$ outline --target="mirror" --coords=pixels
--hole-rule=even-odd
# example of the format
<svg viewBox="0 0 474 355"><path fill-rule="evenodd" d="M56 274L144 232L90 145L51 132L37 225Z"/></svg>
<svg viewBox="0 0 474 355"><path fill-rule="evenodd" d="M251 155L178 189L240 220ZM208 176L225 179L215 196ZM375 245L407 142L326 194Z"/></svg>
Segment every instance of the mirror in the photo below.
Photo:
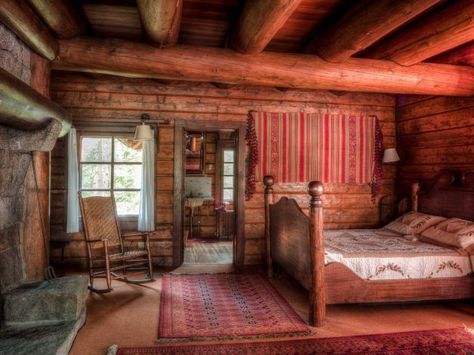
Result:
<svg viewBox="0 0 474 355"><path fill-rule="evenodd" d="M201 132L185 132L185 168L186 174L199 175L204 173L204 163L205 141L205 133Z"/></svg>

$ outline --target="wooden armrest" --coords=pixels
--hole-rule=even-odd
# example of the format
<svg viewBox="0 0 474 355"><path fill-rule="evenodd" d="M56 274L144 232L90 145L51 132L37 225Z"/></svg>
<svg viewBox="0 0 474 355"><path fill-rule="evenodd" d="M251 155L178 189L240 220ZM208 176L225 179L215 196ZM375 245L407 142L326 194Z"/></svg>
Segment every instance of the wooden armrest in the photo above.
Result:
<svg viewBox="0 0 474 355"><path fill-rule="evenodd" d="M93 239L91 240L86 240L87 243L94 243L101 242L104 240L100 239Z"/></svg>
<svg viewBox="0 0 474 355"><path fill-rule="evenodd" d="M128 241L137 241L144 242L148 243L148 242L150 239L150 232L133 232L131 233L127 233L122 235L122 239Z"/></svg>
<svg viewBox="0 0 474 355"><path fill-rule="evenodd" d="M150 234L152 232L127 232L122 234L122 238L127 238L131 237L142 236Z"/></svg>

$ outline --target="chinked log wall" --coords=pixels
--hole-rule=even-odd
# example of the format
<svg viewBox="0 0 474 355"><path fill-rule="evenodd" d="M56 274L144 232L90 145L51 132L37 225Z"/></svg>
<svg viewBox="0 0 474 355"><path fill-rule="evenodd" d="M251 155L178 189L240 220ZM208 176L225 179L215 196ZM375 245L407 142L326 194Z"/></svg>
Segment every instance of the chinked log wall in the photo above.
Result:
<svg viewBox="0 0 474 355"><path fill-rule="evenodd" d="M469 169L474 169L474 97L457 98L452 97L400 96L397 101L397 126L398 142L401 158L401 162L398 168L397 191L401 193L408 193L410 189L410 183L415 180L428 181L438 172L444 168Z"/></svg>
<svg viewBox="0 0 474 355"><path fill-rule="evenodd" d="M336 93L327 91L297 90L284 90L260 87L223 86L204 83L164 82L148 79L134 79L78 74L56 73L52 81L53 100L71 112L76 123L114 122L118 124L137 119L142 112L149 112L153 118L196 120L225 120L246 121L248 110L275 111L296 111L365 114L373 114L379 117L384 135L386 147L393 147L395 143L395 99L393 95L350 93ZM379 219L378 204L372 205L369 186L327 185L325 189L325 223L332 228L368 227L377 225ZM173 209L173 149L174 130L172 125L160 127L157 173L157 224L168 227L169 231L159 233L160 242L154 242L153 253L160 263L171 264ZM246 240L245 249L245 264L262 263L264 254L264 236L263 183L258 183L256 195L245 205ZM52 204L52 234L62 234L64 219L64 148L60 142L53 155ZM286 184L275 187L276 196L290 194L306 209L309 203L305 184ZM386 166L381 195L393 193L395 182L395 167ZM85 254L72 248L65 253L68 259L84 260Z"/></svg>

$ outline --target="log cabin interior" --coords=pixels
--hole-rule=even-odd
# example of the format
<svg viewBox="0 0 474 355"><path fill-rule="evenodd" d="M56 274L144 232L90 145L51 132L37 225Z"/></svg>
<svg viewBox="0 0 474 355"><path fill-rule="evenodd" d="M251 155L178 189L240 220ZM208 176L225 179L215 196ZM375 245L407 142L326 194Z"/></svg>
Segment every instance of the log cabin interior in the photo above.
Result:
<svg viewBox="0 0 474 355"><path fill-rule="evenodd" d="M474 0L1 0L0 5L0 354L304 354L308 353L463 354L474 353Z"/></svg>

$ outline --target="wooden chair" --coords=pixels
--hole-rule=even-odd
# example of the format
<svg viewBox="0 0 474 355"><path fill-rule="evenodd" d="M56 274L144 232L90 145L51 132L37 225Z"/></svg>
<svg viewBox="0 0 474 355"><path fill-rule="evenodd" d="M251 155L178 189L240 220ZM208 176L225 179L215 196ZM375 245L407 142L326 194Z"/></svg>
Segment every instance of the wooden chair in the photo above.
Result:
<svg viewBox="0 0 474 355"><path fill-rule="evenodd" d="M85 240L87 247L90 281L90 290L101 293L110 292L112 289L111 285L112 279L116 279L127 282L134 283L141 283L153 281L153 273L149 239L149 233L140 233L142 232L122 234L119 226L114 198L110 197L95 196L91 197L83 197L79 191L79 197ZM146 278L142 279L128 279L127 270L133 270L135 275L138 271L144 271L148 274ZM94 288L94 278L106 278L107 288L103 289ZM124 241L131 241L138 242L139 247L134 248L124 248Z"/></svg>

